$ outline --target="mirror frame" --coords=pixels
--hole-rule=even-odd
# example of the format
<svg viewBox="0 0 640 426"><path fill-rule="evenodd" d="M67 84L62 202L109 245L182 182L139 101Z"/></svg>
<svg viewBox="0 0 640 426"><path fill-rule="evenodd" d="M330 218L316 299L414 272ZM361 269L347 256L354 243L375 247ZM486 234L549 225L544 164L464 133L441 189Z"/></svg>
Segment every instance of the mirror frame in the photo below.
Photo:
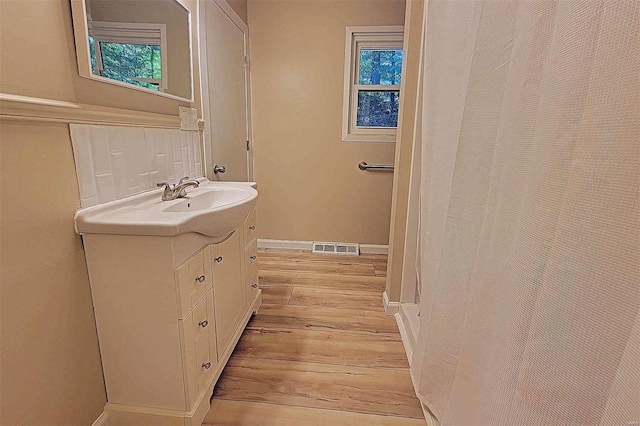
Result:
<svg viewBox="0 0 640 426"><path fill-rule="evenodd" d="M78 70L81 77L138 91L145 93L152 94L183 102L194 103L194 72L193 68L192 13L190 9L180 0L173 0L183 8L188 14L189 37L188 44L189 42L190 72L190 97L186 98L168 93L157 91L101 76L91 73L91 63L88 36L86 4L86 0L71 0L72 19L75 42Z"/></svg>

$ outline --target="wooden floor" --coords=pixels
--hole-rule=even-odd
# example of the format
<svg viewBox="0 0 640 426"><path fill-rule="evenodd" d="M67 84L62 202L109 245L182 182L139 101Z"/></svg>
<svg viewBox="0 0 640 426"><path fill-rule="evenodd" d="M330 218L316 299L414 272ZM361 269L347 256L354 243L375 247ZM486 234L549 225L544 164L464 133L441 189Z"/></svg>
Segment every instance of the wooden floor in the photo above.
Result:
<svg viewBox="0 0 640 426"><path fill-rule="evenodd" d="M354 257L268 250L261 250L258 255L260 284L263 291L263 305L248 325L216 386L204 425L425 425L424 417L411 383L407 361L395 319L384 314L381 297L385 285L386 256L368 255Z"/></svg>

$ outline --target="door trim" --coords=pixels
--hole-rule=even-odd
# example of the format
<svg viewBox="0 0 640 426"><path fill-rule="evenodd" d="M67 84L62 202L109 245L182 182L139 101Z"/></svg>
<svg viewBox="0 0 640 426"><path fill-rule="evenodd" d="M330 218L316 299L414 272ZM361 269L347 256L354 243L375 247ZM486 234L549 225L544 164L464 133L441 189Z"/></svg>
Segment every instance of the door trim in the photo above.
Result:
<svg viewBox="0 0 640 426"><path fill-rule="evenodd" d="M233 9L226 0L210 0L218 5L227 16L246 34L244 35L248 34L248 27L240 17Z"/></svg>
<svg viewBox="0 0 640 426"><path fill-rule="evenodd" d="M198 61L200 65L200 88L201 94L200 99L204 122L203 140L204 150L203 162L204 166L204 174L207 178L212 174L211 170L214 164L209 164L209 160L207 142L207 136L210 132L209 105L209 90L207 85L208 80L208 66L206 61L207 43L206 23L205 20L206 16L205 9L207 1L213 2L244 34L244 51L246 63L245 73L246 123L246 133L249 143L249 149L247 152L247 177L249 182L254 181L253 172L253 137L251 115L250 65L249 38L249 30L247 25L233 9L226 0L202 0L198 0L198 32L199 38Z"/></svg>

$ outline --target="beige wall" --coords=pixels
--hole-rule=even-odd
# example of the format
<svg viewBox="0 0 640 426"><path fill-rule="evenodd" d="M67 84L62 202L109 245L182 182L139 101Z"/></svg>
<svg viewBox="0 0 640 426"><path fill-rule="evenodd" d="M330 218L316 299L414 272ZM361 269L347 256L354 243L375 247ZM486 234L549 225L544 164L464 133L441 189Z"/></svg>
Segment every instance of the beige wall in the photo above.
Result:
<svg viewBox="0 0 640 426"><path fill-rule="evenodd" d="M260 192L258 207L259 238L302 240L320 240L384 244L388 243L392 183L393 174L364 172L357 170L357 162L393 163L395 144L369 143L342 143L341 137L345 42L345 27L360 25L402 25L404 20L404 0L338 1L307 0L285 1L248 0L248 18L250 30L253 135L255 154L254 169Z"/></svg>
<svg viewBox="0 0 640 426"><path fill-rule="evenodd" d="M0 423L4 425L69 424L91 424L101 412L106 400L84 256L80 238L73 230L73 211L78 207L78 192L67 125L0 121L1 192L2 202L0 206L1 264L1 397L2 407Z"/></svg>
<svg viewBox="0 0 640 426"><path fill-rule="evenodd" d="M50 425L91 424L101 412L106 399L103 382L83 249L80 238L73 231L73 214L79 202L68 124L8 120L0 117L0 300L1 304L0 397L0 425ZM89 104L176 115L180 102L78 77L77 72L69 0L46 0L34 1L0 0L0 92ZM196 0L190 0L186 4L194 11ZM195 83L199 84L196 64Z"/></svg>
<svg viewBox="0 0 640 426"><path fill-rule="evenodd" d="M228 3L234 11L238 14L245 24L248 22L247 15L247 0L227 0Z"/></svg>

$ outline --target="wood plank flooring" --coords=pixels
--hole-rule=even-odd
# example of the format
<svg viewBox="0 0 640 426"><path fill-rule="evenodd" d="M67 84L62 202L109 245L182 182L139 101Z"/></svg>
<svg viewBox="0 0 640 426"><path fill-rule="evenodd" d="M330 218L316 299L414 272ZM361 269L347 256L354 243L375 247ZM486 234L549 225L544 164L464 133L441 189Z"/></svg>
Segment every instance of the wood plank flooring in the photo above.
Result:
<svg viewBox="0 0 640 426"><path fill-rule="evenodd" d="M411 383L407 361L395 320L384 314L381 297L385 285L386 256L368 255L353 257L285 251L260 250L258 254L260 285L263 291L263 305L249 323L216 386L204 425L425 425L424 417Z"/></svg>

